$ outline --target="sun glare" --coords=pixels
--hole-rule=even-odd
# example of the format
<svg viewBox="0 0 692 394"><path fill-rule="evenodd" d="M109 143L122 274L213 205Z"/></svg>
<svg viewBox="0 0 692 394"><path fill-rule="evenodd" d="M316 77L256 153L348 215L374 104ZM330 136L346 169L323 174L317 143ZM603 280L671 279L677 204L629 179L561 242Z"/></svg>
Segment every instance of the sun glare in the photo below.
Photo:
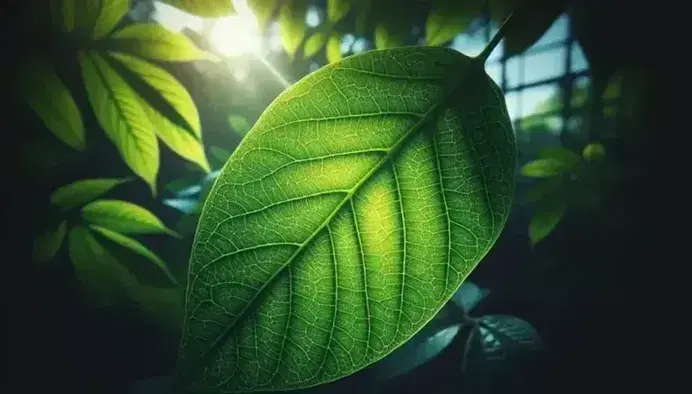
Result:
<svg viewBox="0 0 692 394"><path fill-rule="evenodd" d="M210 40L215 49L222 55L231 57L238 56L249 53L258 52L262 44L261 36L256 18L244 0L234 0L233 3L237 11L236 15L218 19L215 24L210 33Z"/></svg>

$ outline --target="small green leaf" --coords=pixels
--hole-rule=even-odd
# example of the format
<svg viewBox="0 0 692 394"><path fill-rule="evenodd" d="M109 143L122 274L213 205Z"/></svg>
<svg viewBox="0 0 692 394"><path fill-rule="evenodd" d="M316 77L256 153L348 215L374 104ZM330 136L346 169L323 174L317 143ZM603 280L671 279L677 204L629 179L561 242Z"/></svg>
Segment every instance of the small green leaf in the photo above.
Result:
<svg viewBox="0 0 692 394"><path fill-rule="evenodd" d="M126 16L130 8L130 0L100 0L100 7L98 16L96 20L92 34L92 38L96 40L100 39L110 34L121 19Z"/></svg>
<svg viewBox="0 0 692 394"><path fill-rule="evenodd" d="M471 313L476 306L484 299L487 297L490 292L488 289L482 289L478 286L470 281L466 280L452 298L451 302L453 302L463 310L467 315Z"/></svg>
<svg viewBox="0 0 692 394"><path fill-rule="evenodd" d="M188 161L198 164L205 172L209 173L210 169L201 140L201 125L197 109L191 97L183 85L176 80L174 76L161 68L147 61L123 54L114 53L110 55L119 61L157 91L161 96L188 125L184 128L140 98L143 107L158 137L173 151Z"/></svg>
<svg viewBox="0 0 692 394"><path fill-rule="evenodd" d="M235 13L235 9L231 0L159 0L161 1L193 15L203 17L218 17L227 16Z"/></svg>
<svg viewBox="0 0 692 394"><path fill-rule="evenodd" d="M171 282L177 285L177 281L170 271L165 263L155 254L145 246L138 241L115 231L113 231L107 228L96 225L90 225L89 228L106 238L135 253L149 260L159 267L165 274Z"/></svg>
<svg viewBox="0 0 692 394"><path fill-rule="evenodd" d="M82 205L99 197L119 185L130 180L129 178L113 179L102 178L104 179L90 179L80 180L64 186L60 187L53 192L50 197L50 203L64 211L68 210L74 207Z"/></svg>
<svg viewBox="0 0 692 394"><path fill-rule="evenodd" d="M463 33L477 16L486 0L435 0L426 22L426 41L427 45L443 45L449 42L458 34Z"/></svg>
<svg viewBox="0 0 692 394"><path fill-rule="evenodd" d="M543 159L536 159L525 164L521 169L521 174L525 176L538 178L551 177L563 174L569 171L570 167L565 164L567 163L555 158L547 158Z"/></svg>
<svg viewBox="0 0 692 394"><path fill-rule="evenodd" d="M394 28L391 24L380 23L376 26L374 34L375 38L374 39L376 49L386 49L391 48L400 47L405 45L405 39L402 33L397 31L398 29Z"/></svg>
<svg viewBox="0 0 692 394"><path fill-rule="evenodd" d="M595 161L599 162L604 160L606 155L605 148L599 143L591 143L584 147L582 154L583 158L588 161Z"/></svg>
<svg viewBox="0 0 692 394"><path fill-rule="evenodd" d="M47 128L51 132L60 140L69 146L79 151L84 150L86 146L85 131L80 111L71 93L56 74L52 67L42 61L34 60L25 66L20 81L20 88L24 99L32 110L37 114Z"/></svg>
<svg viewBox="0 0 692 394"><path fill-rule="evenodd" d="M327 59L329 63L334 63L339 61L342 59L341 46L341 40L340 36L336 34L332 34L327 43L327 47L326 51Z"/></svg>
<svg viewBox="0 0 692 394"><path fill-rule="evenodd" d="M535 43L552 25L559 15L565 11L569 2L568 0L526 0L519 2L520 6L515 10L511 20L506 27L506 33L504 43L504 53L505 57L510 57L521 53L525 51Z"/></svg>
<svg viewBox="0 0 692 394"><path fill-rule="evenodd" d="M89 295L89 301L98 306L109 306L114 304L123 297L126 286L134 280L130 272L118 262L116 258L95 238L93 233L83 226L75 226L70 232L68 237L70 258L73 264L76 276L78 280Z"/></svg>
<svg viewBox="0 0 692 394"><path fill-rule="evenodd" d="M291 59L293 59L306 33L305 17L307 10L307 1L303 0L296 0L284 3L281 7L278 18L280 35L281 35L283 47Z"/></svg>
<svg viewBox="0 0 692 394"><path fill-rule="evenodd" d="M142 106L138 95L122 77L106 61L102 56L94 52L80 52L79 57L82 73L89 100L99 123L108 137L114 144L128 167L148 184L154 195L156 190L156 180L159 168L159 148L155 133L146 113Z"/></svg>
<svg viewBox="0 0 692 394"><path fill-rule="evenodd" d="M227 161L231 154L232 153L227 150L216 146L212 146L209 148L211 156L217 161L219 165L216 167L222 167Z"/></svg>
<svg viewBox="0 0 692 394"><path fill-rule="evenodd" d="M270 21L276 8L277 4L277 0L248 0L247 2L255 17L258 23L259 28L262 30L266 29L266 28Z"/></svg>
<svg viewBox="0 0 692 394"><path fill-rule="evenodd" d="M326 32L316 32L307 39L304 48L304 54L305 58L309 58L313 56L319 52L323 48L327 41L328 36Z"/></svg>
<svg viewBox="0 0 692 394"><path fill-rule="evenodd" d="M553 159L563 163L563 165L571 171L576 170L579 165L581 160L579 155L570 150L563 147L542 147L538 153L538 157L544 159Z"/></svg>
<svg viewBox="0 0 692 394"><path fill-rule="evenodd" d="M566 202L563 196L556 196L555 198L539 202L535 208L533 215L529 224L529 238L533 246L552 233L562 219L566 209Z"/></svg>
<svg viewBox="0 0 692 394"><path fill-rule="evenodd" d="M34 242L33 257L34 261L40 263L44 263L52 260L60 248L67 232L67 221L61 221L57 226L57 227L49 231L38 236Z"/></svg>
<svg viewBox="0 0 692 394"><path fill-rule="evenodd" d="M237 115L231 115L227 118L232 129L237 133L242 136L246 135L250 131L251 127L248 121L244 117Z"/></svg>
<svg viewBox="0 0 692 394"><path fill-rule="evenodd" d="M347 15L351 9L351 0L327 0L327 10L328 20L333 24L337 23Z"/></svg>
<svg viewBox="0 0 692 394"><path fill-rule="evenodd" d="M72 32L75 28L76 9L76 4L77 0L53 0L53 5L57 5L57 7L53 8L53 12L59 12L61 21L61 25L65 32Z"/></svg>
<svg viewBox="0 0 692 394"><path fill-rule="evenodd" d="M207 54L196 46L193 41L183 34L169 30L160 25L152 23L140 23L130 25L115 33L111 37L113 40L111 49L115 51L136 55L147 59L172 62L185 62L210 58Z"/></svg>
<svg viewBox="0 0 692 394"><path fill-rule="evenodd" d="M165 233L174 236L178 236L175 232L166 227L162 221L152 213L146 209L138 205L125 201L104 199L91 202L82 208L82 216L87 222L124 234L148 234Z"/></svg>
<svg viewBox="0 0 692 394"><path fill-rule="evenodd" d="M561 191L567 184L568 180L563 177L550 177L538 180L533 186L527 190L524 196L524 203L535 203L550 197L555 193Z"/></svg>

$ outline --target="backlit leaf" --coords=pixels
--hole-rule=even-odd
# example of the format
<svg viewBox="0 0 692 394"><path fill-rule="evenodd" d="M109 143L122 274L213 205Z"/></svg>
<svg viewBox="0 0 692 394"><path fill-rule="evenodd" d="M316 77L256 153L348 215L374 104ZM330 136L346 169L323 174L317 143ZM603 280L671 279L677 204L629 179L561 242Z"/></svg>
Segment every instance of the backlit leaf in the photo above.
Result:
<svg viewBox="0 0 692 394"><path fill-rule="evenodd" d="M343 378L383 358L412 337L434 317L496 241L505 224L513 198L517 147L501 89L485 73L481 63L450 49L435 47L409 47L358 54L315 71L284 92L268 107L223 168L203 208L191 256L187 294L185 327L181 344L177 383L182 391L234 392L299 389Z"/></svg>
<svg viewBox="0 0 692 394"><path fill-rule="evenodd" d="M309 58L316 54L323 48L327 41L328 37L327 32L316 32L307 39L304 48L304 57Z"/></svg>
<svg viewBox="0 0 692 394"><path fill-rule="evenodd" d="M196 46L193 41L183 34L169 30L158 24L152 23L139 23L130 25L120 30L112 35L112 49L118 51L136 55L147 59L174 62L184 62L210 58L207 54Z"/></svg>
<svg viewBox="0 0 692 394"><path fill-rule="evenodd" d="M100 226L90 225L89 228L102 236L135 253L149 260L159 267L166 275L172 283L177 284L176 280L164 262L155 254L145 246L138 241L127 236Z"/></svg>
<svg viewBox="0 0 692 394"><path fill-rule="evenodd" d="M108 192L117 186L129 180L130 179L110 179L104 178L102 179L90 179L80 180L64 186L60 187L53 192L50 197L50 203L64 211L91 201Z"/></svg>
<svg viewBox="0 0 692 394"><path fill-rule="evenodd" d="M36 239L34 243L33 256L34 261L41 263L47 262L53 259L53 258L60 248L66 235L67 227L66 221L61 221L55 228L40 235Z"/></svg>
<svg viewBox="0 0 692 394"><path fill-rule="evenodd" d="M256 19L259 27L263 30L266 28L272 17L277 4L277 0L247 0L247 3Z"/></svg>
<svg viewBox="0 0 692 394"><path fill-rule="evenodd" d="M146 182L154 194L159 166L159 149L157 140L151 123L148 119L147 114L143 108L137 94L123 78L106 61L102 56L96 53L80 52L79 57L83 79L86 87L88 98L98 121L108 137L114 144L125 162L131 170Z"/></svg>
<svg viewBox="0 0 692 394"><path fill-rule="evenodd" d="M327 13L328 19L332 24L336 23L342 19L347 15L351 8L351 0L327 0Z"/></svg>
<svg viewBox="0 0 692 394"><path fill-rule="evenodd" d="M198 16L205 17L216 17L227 16L235 13L235 9L231 0L159 0L188 13Z"/></svg>
<svg viewBox="0 0 692 394"><path fill-rule="evenodd" d="M552 233L559 223L565 213L566 207L566 202L564 196L558 195L553 198L544 200L538 202L529 224L529 237L532 244L536 244Z"/></svg>
<svg viewBox="0 0 692 394"><path fill-rule="evenodd" d="M98 226L124 234L149 234L166 233L173 236L178 236L175 232L167 228L161 220L148 210L140 206L127 201L102 199L88 204L82 208L82 217L88 222Z"/></svg>
<svg viewBox="0 0 692 394"><path fill-rule="evenodd" d="M133 278L130 272L118 262L116 258L97 240L92 232L83 226L76 226L70 231L68 239L69 245L69 254L74 267L75 275L89 296L88 300L97 306L106 306L113 305L124 296L124 288Z"/></svg>
<svg viewBox="0 0 692 394"><path fill-rule="evenodd" d="M477 16L486 0L435 0L426 21L426 43L429 45L443 45L449 42L458 34L463 33Z"/></svg>
<svg viewBox="0 0 692 394"><path fill-rule="evenodd" d="M304 0L295 0L284 3L281 7L278 18L280 32L284 49L291 59L294 57L306 33L305 15L306 15L308 2Z"/></svg>
<svg viewBox="0 0 692 394"><path fill-rule="evenodd" d="M50 132L67 145L79 151L84 150L86 146L85 131L80 111L71 93L56 74L52 67L41 61L35 60L25 65L20 81L20 88L24 99L41 120Z"/></svg>
<svg viewBox="0 0 692 394"><path fill-rule="evenodd" d="M145 102L142 105L158 137L173 151L188 161L198 164L205 172L209 173L210 169L201 140L201 125L197 109L190 95L182 84L176 80L174 76L161 68L147 61L123 54L113 53L112 56L123 64L158 92L161 96L187 124L185 128Z"/></svg>
<svg viewBox="0 0 692 394"><path fill-rule="evenodd" d="M242 136L243 136L249 132L251 127L249 123L246 118L238 115L230 115L228 118L231 128L237 133Z"/></svg>
<svg viewBox="0 0 692 394"><path fill-rule="evenodd" d="M399 32L390 24L381 23L376 26L374 34L374 41L376 49L384 49L391 48L400 47L405 45L405 39L403 35Z"/></svg>
<svg viewBox="0 0 692 394"><path fill-rule="evenodd" d="M331 63L337 62L342 59L341 44L341 39L338 34L333 34L329 39L327 43L327 47L326 52L328 62Z"/></svg>
<svg viewBox="0 0 692 394"><path fill-rule="evenodd" d="M130 0L99 0L100 7L98 16L96 20L92 34L92 39L100 39L110 34L121 19L129 12L130 6ZM81 5L83 8L85 5Z"/></svg>

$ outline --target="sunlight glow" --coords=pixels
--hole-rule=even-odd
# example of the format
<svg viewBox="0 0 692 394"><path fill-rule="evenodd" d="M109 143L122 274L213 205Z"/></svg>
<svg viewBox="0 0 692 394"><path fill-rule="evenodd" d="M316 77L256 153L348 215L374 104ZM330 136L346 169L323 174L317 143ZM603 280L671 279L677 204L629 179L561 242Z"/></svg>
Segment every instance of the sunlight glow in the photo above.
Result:
<svg viewBox="0 0 692 394"><path fill-rule="evenodd" d="M210 41L216 50L221 54L225 56L239 56L245 54L259 51L262 44L260 33L256 19L251 15L244 15L240 14L219 19L215 24L210 33Z"/></svg>

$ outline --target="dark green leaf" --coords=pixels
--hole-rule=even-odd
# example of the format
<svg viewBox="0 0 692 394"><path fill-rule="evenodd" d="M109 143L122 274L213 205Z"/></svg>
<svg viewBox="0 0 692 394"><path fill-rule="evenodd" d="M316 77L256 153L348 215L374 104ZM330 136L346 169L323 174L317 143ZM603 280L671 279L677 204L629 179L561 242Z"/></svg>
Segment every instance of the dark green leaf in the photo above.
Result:
<svg viewBox="0 0 692 394"><path fill-rule="evenodd" d="M547 177L551 177L563 174L569 171L570 167L560 160L555 158L544 158L531 161L525 164L521 169L521 174L528 177L542 178Z"/></svg>
<svg viewBox="0 0 692 394"><path fill-rule="evenodd" d="M34 60L25 66L20 82L20 87L24 99L45 125L50 132L63 142L73 148L80 151L85 149L86 145L85 136L85 131L80 111L70 92L56 74L52 67L41 61Z"/></svg>
<svg viewBox="0 0 692 394"><path fill-rule="evenodd" d="M116 200L107 200L98 200L88 204L82 208L82 217L88 222L113 231L126 234L150 234L165 233L173 236L177 236L177 234L165 226L161 220L148 210L138 205L126 201Z"/></svg>
<svg viewBox="0 0 692 394"><path fill-rule="evenodd" d="M90 225L89 229L98 233L102 236L135 253L149 260L159 267L169 279L173 283L177 285L177 281L163 261L155 254L145 246L138 241L115 231L110 230L107 228L95 225Z"/></svg>
<svg viewBox="0 0 692 394"><path fill-rule="evenodd" d="M248 121L244 117L237 115L230 115L228 118L231 128L237 133L242 136L246 135L250 131L251 127Z"/></svg>
<svg viewBox="0 0 692 394"><path fill-rule="evenodd" d="M337 23L346 16L351 9L351 0L327 0L327 10L328 20L333 24Z"/></svg>
<svg viewBox="0 0 692 394"><path fill-rule="evenodd" d="M384 49L405 46L405 37L401 31L392 24L381 23L376 26L374 33L374 41L376 49Z"/></svg>
<svg viewBox="0 0 692 394"><path fill-rule="evenodd" d="M534 203L550 197L556 193L558 193L565 188L568 181L563 177L549 177L549 178L537 180L535 184L525 192L524 203Z"/></svg>
<svg viewBox="0 0 692 394"><path fill-rule="evenodd" d="M565 213L566 207L565 195L558 195L551 199L539 201L535 207L533 215L529 224L529 237L533 246L549 235L557 226Z"/></svg>
<svg viewBox="0 0 692 394"><path fill-rule="evenodd" d="M602 161L605 157L605 149L602 144L596 143L591 143L584 147L582 155L585 160L592 161Z"/></svg>
<svg viewBox="0 0 692 394"><path fill-rule="evenodd" d="M191 256L184 331L179 354L178 390L230 392L299 389L336 380L373 364L406 342L437 314L495 242L507 220L514 193L517 145L500 88L485 73L481 63L451 49L436 47L409 47L357 54L312 73L286 90L267 108L223 168L203 208Z"/></svg>
<svg viewBox="0 0 692 394"><path fill-rule="evenodd" d="M141 309L151 314L160 321L170 326L178 332L182 324L184 313L184 307L183 303L184 295L184 290L178 287L170 288L162 288L140 283L139 281L132 281L125 291L129 298L136 302ZM153 394L151 391L146 394Z"/></svg>
<svg viewBox="0 0 692 394"><path fill-rule="evenodd" d="M304 0L294 0L284 3L281 7L278 18L280 32L284 49L291 59L294 57L305 36L306 32L305 16L306 16L308 2Z"/></svg>
<svg viewBox="0 0 692 394"><path fill-rule="evenodd" d="M143 23L130 25L115 33L110 37L113 39L112 46L115 51L133 54L147 59L174 62L182 62L209 59L209 55L200 49L187 37L181 33L171 31L158 24L148 23L144 24Z"/></svg>
<svg viewBox="0 0 692 394"><path fill-rule="evenodd" d="M545 147L540 149L538 154L539 158L546 159L552 159L556 160L560 162L570 171L577 170L580 163L581 159L579 155L568 149L561 147Z"/></svg>
<svg viewBox="0 0 692 394"><path fill-rule="evenodd" d="M87 91L87 95L99 123L108 137L115 145L123 159L130 169L147 183L155 195L156 182L159 166L159 148L155 133L146 113L142 106L138 95L122 77L106 61L102 56L94 52L89 53L81 52L79 57L82 74Z"/></svg>
<svg viewBox="0 0 692 394"><path fill-rule="evenodd" d="M108 192L117 186L130 180L128 178L116 179L90 179L80 180L64 186L60 187L53 192L50 197L50 203L64 211L91 201Z"/></svg>
<svg viewBox="0 0 692 394"><path fill-rule="evenodd" d="M66 221L61 221L55 228L40 235L36 239L34 243L33 256L34 261L41 263L47 262L53 259L53 258L61 247L67 231L67 225Z"/></svg>
<svg viewBox="0 0 692 394"><path fill-rule="evenodd" d="M525 51L537 41L566 9L569 2L568 0L519 0L512 16L512 20L508 23L504 43L504 53L505 57L510 57L521 53Z"/></svg>
<svg viewBox="0 0 692 394"><path fill-rule="evenodd" d="M334 63L339 61L342 59L341 46L341 40L340 36L336 34L332 34L327 43L327 47L326 51L327 59L329 63Z"/></svg>
<svg viewBox="0 0 692 394"><path fill-rule="evenodd" d="M130 8L130 0L100 0L100 9L93 29L92 38L96 40L100 39L110 34L121 19L126 16ZM81 5L79 6L83 7L86 5Z"/></svg>
<svg viewBox="0 0 692 394"><path fill-rule="evenodd" d="M193 15L204 17L216 17L227 16L235 13L235 9L231 0L159 0Z"/></svg>
<svg viewBox="0 0 692 394"><path fill-rule="evenodd" d="M211 171L205 154L201 139L201 125L197 109L191 97L183 85L171 74L159 67L146 61L128 55L113 53L112 56L119 61L157 91L161 96L184 120L187 126L184 128L150 105L142 100L142 105L158 137L173 151L185 159L198 165L206 172Z"/></svg>
<svg viewBox="0 0 692 394"><path fill-rule="evenodd" d="M326 32L316 32L307 39L304 48L304 57L309 58L316 54L323 48L326 43L329 36L328 36Z"/></svg>
<svg viewBox="0 0 692 394"><path fill-rule="evenodd" d="M486 0L435 0L426 22L426 41L428 45L443 45L449 42L457 35L465 31L480 11Z"/></svg>

